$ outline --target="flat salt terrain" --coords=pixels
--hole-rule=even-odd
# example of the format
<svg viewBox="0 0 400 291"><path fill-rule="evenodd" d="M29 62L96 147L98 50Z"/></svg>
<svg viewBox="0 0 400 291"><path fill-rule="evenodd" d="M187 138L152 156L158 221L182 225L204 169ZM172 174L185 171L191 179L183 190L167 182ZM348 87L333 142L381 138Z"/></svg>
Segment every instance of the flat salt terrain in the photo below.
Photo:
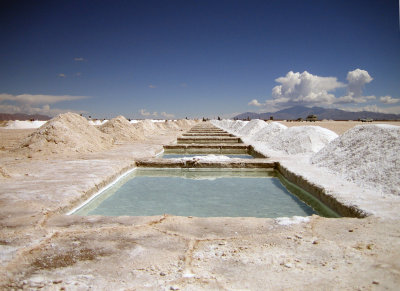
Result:
<svg viewBox="0 0 400 291"><path fill-rule="evenodd" d="M208 218L165 216L140 217L68 216L64 214L122 173L134 166L135 159L154 156L162 150L162 144L173 143L186 128L177 128L170 123L168 130L156 129L143 140L135 140L116 143L109 148L96 152L56 152L43 155L39 152L13 151L33 130L0 129L0 224L0 289L88 290L217 290L397 290L400 283L400 247L399 206L394 203L382 206L381 202L389 197L366 196L363 207L370 208L380 205L375 214L363 219L350 218L330 219L314 216L303 218ZM333 188L335 195L359 196L370 192L347 192L349 183L336 176L321 176L318 168L310 167L304 174L309 179ZM296 157L296 163L288 156L280 156L280 162L297 173L304 170L304 156ZM343 129L332 130L339 134ZM335 123L330 121L330 130Z"/></svg>

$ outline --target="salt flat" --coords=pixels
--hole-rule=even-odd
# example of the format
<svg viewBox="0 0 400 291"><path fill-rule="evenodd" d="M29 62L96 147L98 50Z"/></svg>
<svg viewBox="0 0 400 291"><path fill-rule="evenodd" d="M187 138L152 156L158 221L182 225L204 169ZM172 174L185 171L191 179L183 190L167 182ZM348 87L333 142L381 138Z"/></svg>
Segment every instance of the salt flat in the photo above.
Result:
<svg viewBox="0 0 400 291"><path fill-rule="evenodd" d="M211 289L290 290L326 289L333 290L376 290L385 289L394 290L400 285L400 236L399 217L387 213L400 213L397 205L377 210L376 214L363 219L351 218L330 219L314 216L304 219L220 218L177 217L166 215L151 217L90 217L68 216L65 213L123 172L134 166L135 159L153 156L162 149L162 144L171 143L188 127L155 130L144 139L115 144L109 148L96 152L67 152L29 155L26 151L10 151L33 130L16 132L15 136L5 129L0 130L1 143L0 160L2 172L0 179L0 251L1 257L0 282L2 289L31 289L58 290L62 288L69 290L85 290L89 288L105 290L121 289L126 290L207 290ZM295 164L291 158L281 156L280 161L288 167L300 172L302 165L300 158ZM318 170L311 168L305 175L319 182ZM346 182L336 177L341 185L337 185L336 191L346 188ZM370 204L379 204L379 199L388 199L376 196L374 201L364 201ZM320 181L328 187L329 181Z"/></svg>

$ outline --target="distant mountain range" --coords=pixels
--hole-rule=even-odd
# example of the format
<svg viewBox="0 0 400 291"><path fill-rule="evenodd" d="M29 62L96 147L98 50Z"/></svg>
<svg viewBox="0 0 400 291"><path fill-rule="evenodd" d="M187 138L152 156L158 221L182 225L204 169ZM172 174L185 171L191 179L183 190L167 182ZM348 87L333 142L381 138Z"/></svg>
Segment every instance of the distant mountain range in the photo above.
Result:
<svg viewBox="0 0 400 291"><path fill-rule="evenodd" d="M32 120L30 119L37 120L42 120L42 121L51 119L51 117L45 115L35 114L31 115L27 114L15 113L17 114L0 113L0 120Z"/></svg>
<svg viewBox="0 0 400 291"><path fill-rule="evenodd" d="M400 120L400 114L388 114L365 111L357 112L351 112L338 109L328 109L320 107L314 107L310 108L302 106L295 106L290 108L289 108L275 112L258 113L250 112L246 112L238 115L233 118L238 119L261 119L266 120L271 118L272 116L274 120L295 120L299 118L306 119L307 116L313 114L317 116L318 120L328 119L333 120L354 120L363 119L386 120Z"/></svg>

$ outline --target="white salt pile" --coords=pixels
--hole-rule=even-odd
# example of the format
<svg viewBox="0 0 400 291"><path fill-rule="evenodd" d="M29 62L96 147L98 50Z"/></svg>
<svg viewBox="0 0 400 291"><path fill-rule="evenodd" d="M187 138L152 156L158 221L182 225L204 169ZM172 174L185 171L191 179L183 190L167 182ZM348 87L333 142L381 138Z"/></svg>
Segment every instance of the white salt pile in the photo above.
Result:
<svg viewBox="0 0 400 291"><path fill-rule="evenodd" d="M52 119L28 136L23 142L20 147L15 150L17 152L32 154L43 154L45 155L53 153L80 153L93 152L110 148L113 143L112 137L103 133L90 124L84 117L74 113L64 113Z"/></svg>
<svg viewBox="0 0 400 291"><path fill-rule="evenodd" d="M125 141L144 140L145 138L143 128L141 128L135 124L131 124L126 118L122 116L117 116L119 117L114 118L102 125L99 129L103 132L112 136L116 141L121 142Z"/></svg>
<svg viewBox="0 0 400 291"><path fill-rule="evenodd" d="M318 126L301 126L288 128L285 126L275 122L267 123L261 120L255 119L249 122L239 121L232 122L218 121L213 121L213 124L229 132L239 136L247 143L255 146L257 150L268 156L279 155L290 155L310 153L314 153L320 150L331 141L339 136L332 131Z"/></svg>
<svg viewBox="0 0 400 291"><path fill-rule="evenodd" d="M249 121L244 121L239 120L235 121L235 122L231 124L230 128L229 128L232 133L238 133L241 128L245 126L248 122Z"/></svg>
<svg viewBox="0 0 400 291"><path fill-rule="evenodd" d="M146 119L147 120L143 120L137 123L136 126L137 124L139 129L139 127L143 128L145 134L148 135L154 133L158 128L156 124L150 120Z"/></svg>
<svg viewBox="0 0 400 291"><path fill-rule="evenodd" d="M167 121L163 123L162 122L162 126L166 129L173 130L179 130L180 128L176 123L175 121L168 121L170 120Z"/></svg>
<svg viewBox="0 0 400 291"><path fill-rule="evenodd" d="M362 186L369 186L383 193L388 193L400 196L400 127L398 126L379 124L381 125L359 125L349 130L328 145L319 152L313 155L311 162L318 167L326 167L331 171L342 176L346 179Z"/></svg>
<svg viewBox="0 0 400 291"><path fill-rule="evenodd" d="M36 121L28 121L30 120L22 121L16 120L14 121L9 121L5 127L7 129L32 129L41 127L41 126L47 122L48 121L40 121L34 120Z"/></svg>
<svg viewBox="0 0 400 291"><path fill-rule="evenodd" d="M193 120L179 119L181 120L177 120L176 123L181 129L187 130L191 128L196 122Z"/></svg>
<svg viewBox="0 0 400 291"><path fill-rule="evenodd" d="M250 121L245 125L237 131L237 133L239 136L243 136L250 137L263 128L267 126L267 124L265 121L257 119L254 119Z"/></svg>
<svg viewBox="0 0 400 291"><path fill-rule="evenodd" d="M338 137L338 135L332 131L318 126L297 126L295 127L287 128L279 133L261 140L265 147L276 151L280 151L290 155L317 152L327 145L331 141Z"/></svg>
<svg viewBox="0 0 400 291"><path fill-rule="evenodd" d="M257 141L266 141L276 134L279 134L288 128L288 127L278 122L268 122L266 126L262 128L253 135L252 140Z"/></svg>

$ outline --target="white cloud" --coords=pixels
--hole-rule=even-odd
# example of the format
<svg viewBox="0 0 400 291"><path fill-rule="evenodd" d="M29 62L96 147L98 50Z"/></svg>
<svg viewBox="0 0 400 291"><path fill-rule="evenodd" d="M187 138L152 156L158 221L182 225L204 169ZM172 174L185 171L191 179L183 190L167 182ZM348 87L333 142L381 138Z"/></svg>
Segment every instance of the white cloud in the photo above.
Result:
<svg viewBox="0 0 400 291"><path fill-rule="evenodd" d="M187 83L181 83L180 86L183 87L187 87L188 86Z"/></svg>
<svg viewBox="0 0 400 291"><path fill-rule="evenodd" d="M41 107L33 107L29 105L21 106L18 105L0 104L0 112L4 112L12 114L14 113L35 114L41 114L50 116L54 116L59 114L68 112L83 113L88 113L85 111L78 111L74 110L66 109L51 108L50 105L44 105Z"/></svg>
<svg viewBox="0 0 400 291"><path fill-rule="evenodd" d="M361 107L345 107L339 106L338 109L353 112L367 111L380 113L393 114L400 114L400 106L380 107L375 104L371 104L373 105L369 105Z"/></svg>
<svg viewBox="0 0 400 291"><path fill-rule="evenodd" d="M375 98L377 97L372 95L370 96L357 96L353 93L352 92L348 94L348 95L340 97L336 99L335 103L365 103L369 101L377 99Z"/></svg>
<svg viewBox="0 0 400 291"><path fill-rule="evenodd" d="M66 75L62 73L61 73L57 75L59 76L58 77L62 78L66 78Z"/></svg>
<svg viewBox="0 0 400 291"><path fill-rule="evenodd" d="M152 84L151 83L148 87L152 89L156 88L156 86Z"/></svg>
<svg viewBox="0 0 400 291"><path fill-rule="evenodd" d="M74 60L80 62L84 61L86 60L82 57L75 57Z"/></svg>
<svg viewBox="0 0 400 291"><path fill-rule="evenodd" d="M152 114L144 109L140 109L140 114L143 116L149 116Z"/></svg>
<svg viewBox="0 0 400 291"><path fill-rule="evenodd" d="M366 84L370 83L373 79L366 70L356 69L347 73L347 84L338 81L336 77L323 77L311 74L306 71L302 73L289 71L284 77L278 77L275 81L281 84L272 88L272 100L267 100L263 103L254 98L248 105L262 107L266 110L270 111L274 111L285 108L298 105L305 106L320 106L331 107L335 104L356 104L367 103L376 99L376 96L363 96L363 90ZM389 96L380 97L381 102L388 104L393 104L397 102L397 99L394 99ZM337 97L332 92L340 88L347 88L347 93L345 96Z"/></svg>
<svg viewBox="0 0 400 291"><path fill-rule="evenodd" d="M311 105L332 104L335 100L335 96L329 92L345 86L343 83L337 81L337 77L322 77L311 74L306 71L302 73L289 71L285 77L276 78L276 82L281 83L272 89L272 100L266 102L267 106L271 106L284 107L296 105ZM254 101L252 105L256 105Z"/></svg>
<svg viewBox="0 0 400 291"><path fill-rule="evenodd" d="M158 116L158 112L149 113L151 112L149 112L145 109L140 109L139 111L142 116L145 117L149 117L151 116L156 117Z"/></svg>
<svg viewBox="0 0 400 291"><path fill-rule="evenodd" d="M254 99L248 103L248 105L260 107L266 104L258 103L260 102L256 99Z"/></svg>
<svg viewBox="0 0 400 291"><path fill-rule="evenodd" d="M159 115L158 112L150 112L145 109L140 109L139 111L141 116L145 118L156 117L160 116ZM176 116L173 114L169 114L165 112L161 112L160 115L161 116L167 118L173 118Z"/></svg>
<svg viewBox="0 0 400 291"><path fill-rule="evenodd" d="M370 83L373 79L366 70L356 69L355 70L348 72L347 76L348 86L348 90L349 96L351 93L354 97L358 97L362 96L362 91L365 85L365 84Z"/></svg>
<svg viewBox="0 0 400 291"><path fill-rule="evenodd" d="M73 101L82 99L89 98L88 96L81 96L59 95L46 95L36 94L38 95L29 94L11 95L13 94L2 93L0 96L0 112L15 113L38 114L44 114L53 116L57 114L70 111L76 112L78 111L60 109L54 108L50 108L50 104L68 101Z"/></svg>
<svg viewBox="0 0 400 291"><path fill-rule="evenodd" d="M394 104L399 102L400 100L400 99L394 98L393 98L390 96L383 96L379 99L382 103L389 104Z"/></svg>
<svg viewBox="0 0 400 291"><path fill-rule="evenodd" d="M16 102L20 104L52 104L61 102L66 101L72 101L89 98L88 96L82 96L60 95L49 95L35 94L37 95L30 94L26 94L14 95L5 93L1 93L3 94L0 94L0 102L5 101L9 101Z"/></svg>
<svg viewBox="0 0 400 291"><path fill-rule="evenodd" d="M165 112L161 112L161 116L162 116L168 119L169 118L173 118L176 116L173 114L169 114Z"/></svg>

